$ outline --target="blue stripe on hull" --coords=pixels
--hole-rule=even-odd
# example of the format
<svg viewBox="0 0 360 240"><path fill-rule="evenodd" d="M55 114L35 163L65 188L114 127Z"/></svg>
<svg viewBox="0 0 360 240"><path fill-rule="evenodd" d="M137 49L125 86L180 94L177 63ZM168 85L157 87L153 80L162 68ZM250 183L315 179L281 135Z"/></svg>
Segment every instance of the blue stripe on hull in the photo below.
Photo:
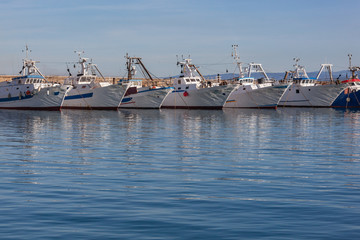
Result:
<svg viewBox="0 0 360 240"><path fill-rule="evenodd" d="M22 96L21 99L19 96L13 97L7 98L9 97L5 98L0 98L0 102L4 102L17 101L28 99L34 97L31 95L24 95L26 96Z"/></svg>
<svg viewBox="0 0 360 240"><path fill-rule="evenodd" d="M123 98L121 102L122 103L126 103L130 102L133 98L129 97L127 98Z"/></svg>
<svg viewBox="0 0 360 240"><path fill-rule="evenodd" d="M72 100L76 99L89 98L93 96L93 93L85 93L87 94L83 94L68 96L66 96L64 100Z"/></svg>

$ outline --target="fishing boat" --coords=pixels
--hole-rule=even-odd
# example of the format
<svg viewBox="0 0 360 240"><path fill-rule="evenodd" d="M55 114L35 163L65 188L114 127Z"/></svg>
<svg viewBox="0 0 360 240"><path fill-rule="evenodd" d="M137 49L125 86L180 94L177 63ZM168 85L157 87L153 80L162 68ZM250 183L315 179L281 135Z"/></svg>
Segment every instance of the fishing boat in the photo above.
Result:
<svg viewBox="0 0 360 240"><path fill-rule="evenodd" d="M343 91L347 86L347 84L341 83L334 83L332 76L332 64L322 64L316 78L309 78L304 67L299 65L298 62L301 59L293 59L297 62L294 64L295 70L291 71L286 71L284 79L280 82L292 83L288 89L285 92L281 99L280 98L279 106L286 107L331 107L334 101ZM325 81L320 81L319 78L321 74L324 69L328 69L330 80L326 79Z"/></svg>
<svg viewBox="0 0 360 240"><path fill-rule="evenodd" d="M250 63L247 68L243 68L236 50L238 45L233 45L233 56L239 70L239 77L231 81L232 82L238 84L239 88L232 92L229 97L224 106L224 108L276 108L278 104L286 89L288 88L289 84L278 84L274 81L270 80L263 68L261 64L255 63ZM262 74L262 78L258 79L251 77L251 75L253 72Z"/></svg>
<svg viewBox="0 0 360 240"><path fill-rule="evenodd" d="M349 59L349 69L351 73L351 77L350 78L340 82L348 84L348 87L344 89L344 90L335 100L332 104L332 107L339 108L359 108L360 106L360 80L358 77L357 72L360 71L360 67L351 65L351 59L352 55L350 54L348 55Z"/></svg>
<svg viewBox="0 0 360 240"><path fill-rule="evenodd" d="M206 82L204 78L195 65L191 63L191 59L189 58L178 62L177 64L182 68L179 77L173 79L173 85L174 89L165 99L162 105L162 108L172 108L195 109L222 109L222 108L229 96L238 86L233 84L228 84L225 82L220 84L216 84L211 82Z"/></svg>
<svg viewBox="0 0 360 240"><path fill-rule="evenodd" d="M82 52L77 52L79 56L79 60L77 63L80 69L77 75L73 77L68 67L69 77L64 80L64 85L72 86L72 89L66 94L63 106L64 109L78 109L101 110L117 110L129 85L110 84L103 76L96 65L89 61L89 59L81 57ZM97 73L102 77L102 81L97 81Z"/></svg>
<svg viewBox="0 0 360 240"><path fill-rule="evenodd" d="M19 74L22 76L14 77L11 81L1 82L0 85L0 109L41 110L60 110L66 93L69 89L67 87L63 87L58 84L49 83L44 76L36 66L37 61L34 61L28 58L28 54L29 50L27 45L26 48L26 57L23 61L23 66Z"/></svg>
<svg viewBox="0 0 360 240"><path fill-rule="evenodd" d="M140 57L129 57L128 54L125 56L126 60L127 75L128 75L126 79L121 79L119 82L120 85L128 85L129 87L126 92L124 97L121 102L119 108L130 108L153 109L159 109L163 102L166 97L173 89L172 87L159 87L154 84L154 80L152 76L143 63ZM142 87L143 79L135 78L136 74L136 69L137 65L139 67L145 78L151 85L147 87Z"/></svg>

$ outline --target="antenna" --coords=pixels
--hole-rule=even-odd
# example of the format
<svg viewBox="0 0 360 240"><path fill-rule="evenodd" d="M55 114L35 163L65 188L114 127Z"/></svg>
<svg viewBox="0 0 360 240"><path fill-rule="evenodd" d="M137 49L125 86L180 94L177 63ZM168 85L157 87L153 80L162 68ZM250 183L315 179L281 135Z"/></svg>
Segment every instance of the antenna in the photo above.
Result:
<svg viewBox="0 0 360 240"><path fill-rule="evenodd" d="M352 65L351 67L351 62L352 54L348 54L349 60L349 67L351 70Z"/></svg>
<svg viewBox="0 0 360 240"><path fill-rule="evenodd" d="M297 68L297 67L301 67L298 65L298 63L300 60L300 58L294 58L292 59L296 62L295 63L293 66Z"/></svg>
<svg viewBox="0 0 360 240"><path fill-rule="evenodd" d="M26 53L26 59L28 59L29 52L32 52L32 50L29 50L29 48L27 44L26 45L25 51ZM24 50L21 51L24 52Z"/></svg>
<svg viewBox="0 0 360 240"><path fill-rule="evenodd" d="M79 58L81 58L81 54L84 54L84 51L76 51L75 49L74 53L78 54Z"/></svg>
<svg viewBox="0 0 360 240"><path fill-rule="evenodd" d="M234 59L234 60L238 61L240 58L237 53L237 51L238 45L232 45L233 51L231 55Z"/></svg>
<svg viewBox="0 0 360 240"><path fill-rule="evenodd" d="M240 58L237 53L237 50L238 46L239 45L236 44L232 45L233 50L232 54L231 54L234 59L239 70L239 77L242 78L244 77L244 73L242 65L242 62L238 61L240 60Z"/></svg>

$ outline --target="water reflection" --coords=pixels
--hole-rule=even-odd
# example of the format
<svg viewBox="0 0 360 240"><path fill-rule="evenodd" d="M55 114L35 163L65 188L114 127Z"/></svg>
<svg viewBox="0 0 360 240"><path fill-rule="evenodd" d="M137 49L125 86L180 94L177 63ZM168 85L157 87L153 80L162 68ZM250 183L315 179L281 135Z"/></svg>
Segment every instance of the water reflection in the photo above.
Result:
<svg viewBox="0 0 360 240"><path fill-rule="evenodd" d="M287 158L299 159L295 155L310 158L314 156L320 156L331 159L341 156L347 161L355 161L359 156L358 146L360 139L359 111L340 111L332 109L310 108L282 108L277 110L257 109L227 109L214 111L200 110L134 110L104 111L84 111L64 110L60 112L25 111L1 111L0 117L1 123L1 140L3 159L14 159L24 162L49 162L65 164L71 164L63 167L75 168L79 165L94 165L99 164L99 160L111 160L120 162L125 165L138 164L151 165L154 159L171 159L180 162L179 169L184 169L183 162L195 165L199 162L215 159L216 161L226 158L236 167L240 161L265 161L270 156L278 155L280 159ZM89 174L88 170L83 170L80 174ZM29 172L29 168L21 171Z"/></svg>
<svg viewBox="0 0 360 240"><path fill-rule="evenodd" d="M331 222L334 230L339 224L349 229L356 227L356 221L347 221L356 216L354 209L358 211L360 153L359 144L359 112L338 111L331 109L289 109L272 110L244 109L227 109L223 111L189 110L148 110L84 111L68 110L60 112L14 111L0 111L0 140L1 150L0 209L11 237L22 239L28 232L26 228L41 228L44 238L73 236L73 232L82 232L81 238L119 237L124 228L133 233L132 238L139 239L160 236L151 233L152 228L157 233L158 229L169 229L164 238L169 238L180 229L197 226L196 233L213 235L212 229L221 230L220 238L231 232L235 239L242 234L237 229L247 229L249 220L257 230L260 223L266 230L284 226L301 234L303 229L315 226L322 231L327 231ZM200 235L192 234L184 238L195 238ZM24 230L23 235L13 235ZM25 223L20 226L13 223Z"/></svg>

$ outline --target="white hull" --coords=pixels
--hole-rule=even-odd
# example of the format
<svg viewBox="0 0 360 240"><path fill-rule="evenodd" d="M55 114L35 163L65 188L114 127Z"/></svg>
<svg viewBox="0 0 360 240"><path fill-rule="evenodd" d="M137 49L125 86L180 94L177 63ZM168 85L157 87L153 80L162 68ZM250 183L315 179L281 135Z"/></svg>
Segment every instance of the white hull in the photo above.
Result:
<svg viewBox="0 0 360 240"><path fill-rule="evenodd" d="M116 110L119 106L124 95L128 87L124 85L110 85L108 86L82 90L80 87L74 88L69 91L66 96L63 104L63 108L66 109L112 109Z"/></svg>
<svg viewBox="0 0 360 240"><path fill-rule="evenodd" d="M251 89L251 85L245 85L241 86L230 94L230 95L223 108L276 108L280 100L288 86L289 85L282 85L272 86L254 89Z"/></svg>
<svg viewBox="0 0 360 240"><path fill-rule="evenodd" d="M65 88L58 86L41 88L40 91L34 89L32 84L23 84L25 85L5 86L0 88L0 109L13 109L36 110L60 110L62 104L67 90Z"/></svg>
<svg viewBox="0 0 360 240"><path fill-rule="evenodd" d="M230 84L228 85L211 87L209 88L204 88L189 90L175 90L168 95L165 99L162 105L162 108L193 108L216 109L221 109L225 103L232 91L239 86Z"/></svg>
<svg viewBox="0 0 360 240"><path fill-rule="evenodd" d="M119 108L131 108L156 109L160 108L164 100L173 89L174 88L157 88L155 89L150 89L137 92L138 93L128 95L123 98Z"/></svg>
<svg viewBox="0 0 360 240"><path fill-rule="evenodd" d="M316 85L304 86L296 84L292 84L285 92L280 101L278 105L286 107L330 107L333 102L346 87L346 84L338 84Z"/></svg>

